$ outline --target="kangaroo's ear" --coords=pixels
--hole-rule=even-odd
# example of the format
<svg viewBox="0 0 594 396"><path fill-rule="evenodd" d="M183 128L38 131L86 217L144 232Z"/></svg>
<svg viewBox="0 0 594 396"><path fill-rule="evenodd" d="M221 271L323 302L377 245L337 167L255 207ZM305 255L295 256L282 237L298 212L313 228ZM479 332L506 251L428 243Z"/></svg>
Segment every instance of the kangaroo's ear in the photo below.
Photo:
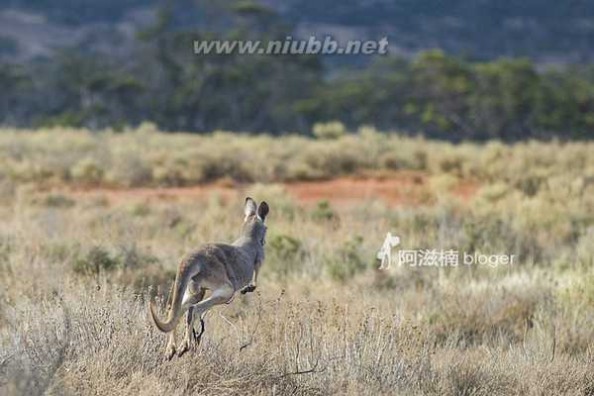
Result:
<svg viewBox="0 0 594 396"><path fill-rule="evenodd" d="M268 204L264 201L259 204L257 211L258 216L264 221L269 212L269 208Z"/></svg>
<svg viewBox="0 0 594 396"><path fill-rule="evenodd" d="M255 215L257 210L257 205L255 201L250 197L247 197L245 201L244 212L246 218L250 216Z"/></svg>

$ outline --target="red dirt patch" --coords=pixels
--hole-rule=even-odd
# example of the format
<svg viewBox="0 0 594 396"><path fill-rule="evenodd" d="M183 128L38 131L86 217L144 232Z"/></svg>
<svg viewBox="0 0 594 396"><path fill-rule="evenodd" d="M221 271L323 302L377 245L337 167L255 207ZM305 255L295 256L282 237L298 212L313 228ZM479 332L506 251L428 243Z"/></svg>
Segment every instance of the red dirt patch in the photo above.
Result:
<svg viewBox="0 0 594 396"><path fill-rule="evenodd" d="M299 201L307 203L327 200L333 203L340 203L347 204L373 200L380 200L390 205L416 205L429 202L431 197L426 188L426 177L419 175L407 175L395 177L383 178L341 178L327 181L299 182L286 185L286 190Z"/></svg>
<svg viewBox="0 0 594 396"><path fill-rule="evenodd" d="M428 186L427 175L421 173L401 172L387 176L377 177L345 177L331 180L319 181L297 182L283 184L286 191L300 203L310 204L325 200L329 201L333 204L348 205L371 200L379 200L391 206L401 206L430 204L434 202L436 198ZM67 193L75 198L92 197L103 198L112 203L119 203L131 200L170 200L205 199L215 192L224 200L230 200L245 190L245 185L233 186L228 183L215 183L201 186L176 188L148 188L114 189L101 188L72 190ZM452 189L451 194L465 201L470 200L475 194L478 188L477 183L465 182L459 184Z"/></svg>

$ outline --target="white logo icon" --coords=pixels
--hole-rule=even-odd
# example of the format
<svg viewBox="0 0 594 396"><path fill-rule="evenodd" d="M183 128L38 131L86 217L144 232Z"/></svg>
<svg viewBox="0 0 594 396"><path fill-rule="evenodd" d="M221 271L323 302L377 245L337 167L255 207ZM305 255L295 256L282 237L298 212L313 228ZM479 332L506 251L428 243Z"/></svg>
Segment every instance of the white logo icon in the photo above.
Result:
<svg viewBox="0 0 594 396"><path fill-rule="evenodd" d="M400 244L400 239L399 237L388 232L382 246L378 252L376 256L379 261L380 259L380 265L379 269L388 269L392 262L392 249Z"/></svg>

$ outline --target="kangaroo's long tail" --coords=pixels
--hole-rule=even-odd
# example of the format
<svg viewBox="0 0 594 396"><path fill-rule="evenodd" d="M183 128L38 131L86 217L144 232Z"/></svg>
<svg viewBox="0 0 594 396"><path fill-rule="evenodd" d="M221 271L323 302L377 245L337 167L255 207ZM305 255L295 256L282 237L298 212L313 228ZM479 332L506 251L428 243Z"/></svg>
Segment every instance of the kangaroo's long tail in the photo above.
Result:
<svg viewBox="0 0 594 396"><path fill-rule="evenodd" d="M179 319L183 314L182 305L182 300L190 277L188 272L190 266L185 263L181 265L176 277L173 287L173 292L172 303L166 322L159 319L154 301L151 300L149 304L151 316L157 328L161 331L167 333L175 329L176 326Z"/></svg>

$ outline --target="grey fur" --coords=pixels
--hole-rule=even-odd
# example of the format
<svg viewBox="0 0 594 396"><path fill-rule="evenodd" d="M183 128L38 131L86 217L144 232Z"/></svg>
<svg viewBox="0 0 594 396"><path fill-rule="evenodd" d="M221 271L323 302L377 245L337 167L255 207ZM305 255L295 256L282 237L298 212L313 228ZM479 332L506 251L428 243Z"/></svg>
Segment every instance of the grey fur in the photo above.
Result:
<svg viewBox="0 0 594 396"><path fill-rule="evenodd" d="M265 219L270 209L265 201L258 206L255 201L248 197L245 202L245 216L240 237L231 244L207 244L184 258L180 264L173 287L171 301L172 301L167 320L159 320L153 300L150 304L151 316L156 326L162 331L171 334L165 353L169 359L176 353L175 336L175 328L182 315L187 311L186 330L182 345L178 352L180 356L188 350L191 344L190 335L193 331L194 318L199 316L204 327L203 317L207 310L218 304L230 303L236 292L247 293L255 290L258 272L265 258L264 249L266 230ZM211 291L210 295L204 300L205 291Z"/></svg>

